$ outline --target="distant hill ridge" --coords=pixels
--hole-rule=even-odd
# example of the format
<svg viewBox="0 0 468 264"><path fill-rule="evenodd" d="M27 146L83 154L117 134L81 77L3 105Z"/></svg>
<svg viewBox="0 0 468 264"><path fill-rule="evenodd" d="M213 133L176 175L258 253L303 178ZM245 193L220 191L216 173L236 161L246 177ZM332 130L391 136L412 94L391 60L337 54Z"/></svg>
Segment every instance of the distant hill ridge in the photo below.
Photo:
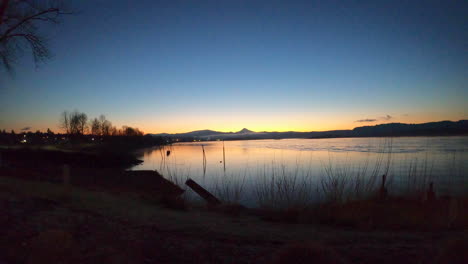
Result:
<svg viewBox="0 0 468 264"><path fill-rule="evenodd" d="M222 132L211 130L199 130L185 133L169 134L165 133L161 134L152 134L155 136L164 136L184 141L201 140L231 140L254 139L272 139L295 138L324 138L347 137L372 137L395 136L434 136L457 135L468 135L468 120L461 120L459 121L447 121L433 122L418 124L392 123L358 127L351 130L338 130L314 132L296 132L292 131L286 132L255 132L245 128L237 132Z"/></svg>

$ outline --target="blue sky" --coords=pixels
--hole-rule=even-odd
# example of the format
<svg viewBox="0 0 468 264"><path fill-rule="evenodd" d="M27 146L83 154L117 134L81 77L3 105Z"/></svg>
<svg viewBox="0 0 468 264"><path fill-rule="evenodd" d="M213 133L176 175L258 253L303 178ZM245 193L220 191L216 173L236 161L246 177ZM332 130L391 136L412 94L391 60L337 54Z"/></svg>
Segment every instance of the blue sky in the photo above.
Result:
<svg viewBox="0 0 468 264"><path fill-rule="evenodd" d="M391 122L415 123L468 118L468 41L467 4L459 1L345 1L97 1L71 1L70 6L78 14L65 17L61 25L42 28L50 40L50 47L54 54L54 59L35 69L30 57L25 56L18 62L14 77L0 70L0 128L19 130L23 127L58 130L58 118L61 111L78 109L93 117L104 114L116 125L136 126L149 133L189 131L206 128L225 131L238 130L244 127L254 130L283 131L290 130L307 131L352 128L357 126ZM373 122L355 122L364 119L377 119Z"/></svg>

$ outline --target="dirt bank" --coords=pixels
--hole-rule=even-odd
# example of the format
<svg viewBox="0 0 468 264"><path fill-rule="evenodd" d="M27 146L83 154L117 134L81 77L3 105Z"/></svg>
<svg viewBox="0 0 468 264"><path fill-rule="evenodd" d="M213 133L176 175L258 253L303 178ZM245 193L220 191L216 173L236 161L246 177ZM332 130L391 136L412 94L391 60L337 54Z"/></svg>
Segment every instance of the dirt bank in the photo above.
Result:
<svg viewBox="0 0 468 264"><path fill-rule="evenodd" d="M265 222L256 217L247 215L230 216L205 209L170 210L156 203L123 194L94 191L77 187L68 187L57 184L0 177L0 256L8 263L44 263L48 262L81 263L269 263L279 255L288 256L289 245L312 245L317 244L330 249L347 263L433 263L442 253L440 247L449 240L468 236L467 231L440 231L426 232L361 230L337 228L321 225L288 224ZM48 243L61 246L44 247ZM53 251L49 254L44 254L45 250Z"/></svg>

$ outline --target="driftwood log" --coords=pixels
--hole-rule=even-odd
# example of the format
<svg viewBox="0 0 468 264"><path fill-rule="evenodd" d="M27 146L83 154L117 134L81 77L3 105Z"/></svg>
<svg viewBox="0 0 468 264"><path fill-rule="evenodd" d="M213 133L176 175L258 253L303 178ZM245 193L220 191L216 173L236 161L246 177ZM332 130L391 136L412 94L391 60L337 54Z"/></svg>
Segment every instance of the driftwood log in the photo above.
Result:
<svg viewBox="0 0 468 264"><path fill-rule="evenodd" d="M185 184L188 186L205 200L210 205L217 205L221 204L220 200L218 199L213 195L209 192L194 181L192 179L188 179Z"/></svg>

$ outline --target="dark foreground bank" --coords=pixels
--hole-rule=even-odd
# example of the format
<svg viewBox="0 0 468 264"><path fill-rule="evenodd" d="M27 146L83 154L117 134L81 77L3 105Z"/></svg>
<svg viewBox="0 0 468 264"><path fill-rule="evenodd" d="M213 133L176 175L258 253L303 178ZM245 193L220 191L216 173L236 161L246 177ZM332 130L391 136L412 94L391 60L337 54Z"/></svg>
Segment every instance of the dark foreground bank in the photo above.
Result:
<svg viewBox="0 0 468 264"><path fill-rule="evenodd" d="M405 231L366 230L347 228L338 228L320 224L312 225L265 222L258 218L248 215L230 215L203 208L187 208L183 210L171 210L159 203L124 193L112 193L43 182L24 180L8 177L0 177L0 261L8 263L466 263L467 230Z"/></svg>
<svg viewBox="0 0 468 264"><path fill-rule="evenodd" d="M468 248L468 230L463 221L451 226L444 226L447 222L432 221L429 217L439 213L429 208L420 211L418 203L403 207L401 201L366 201L345 205L328 205L311 210L303 211L292 208L284 211L249 209L228 205L214 207L194 206L179 198L182 191L154 171L130 172L121 169L85 168L70 167L69 177L64 177L63 167L42 167L38 168L2 167L0 171L0 260L9 263L396 263L466 263Z"/></svg>
<svg viewBox="0 0 468 264"><path fill-rule="evenodd" d="M271 210L266 208L248 209L241 206L225 204L217 206L194 205L182 199L183 190L154 171L127 172L122 166L111 166L116 162L124 162L116 156L99 157L97 153L87 152L30 150L2 151L2 164L0 171L0 262L13 263L385 263L468 263L468 200L461 197L455 200L438 197L430 201L389 197L341 204L325 204L312 208L290 208L283 210Z"/></svg>

